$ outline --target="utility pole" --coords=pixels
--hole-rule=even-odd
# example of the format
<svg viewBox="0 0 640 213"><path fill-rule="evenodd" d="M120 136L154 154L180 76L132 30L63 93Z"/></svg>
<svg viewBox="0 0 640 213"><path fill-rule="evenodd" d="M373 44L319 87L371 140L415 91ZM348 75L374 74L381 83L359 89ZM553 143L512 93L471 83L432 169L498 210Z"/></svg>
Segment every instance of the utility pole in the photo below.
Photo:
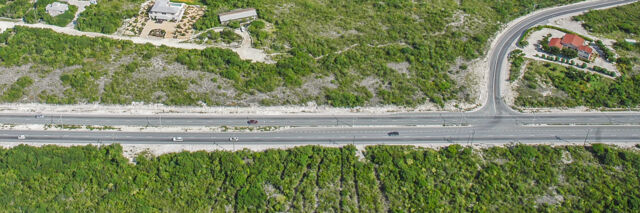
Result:
<svg viewBox="0 0 640 213"><path fill-rule="evenodd" d="M583 145L586 146L587 141L590 133L590 129L589 128L585 138Z"/></svg>
<svg viewBox="0 0 640 213"><path fill-rule="evenodd" d="M473 146L473 142L475 134L475 130L474 128L470 139L471 146L472 144Z"/></svg>

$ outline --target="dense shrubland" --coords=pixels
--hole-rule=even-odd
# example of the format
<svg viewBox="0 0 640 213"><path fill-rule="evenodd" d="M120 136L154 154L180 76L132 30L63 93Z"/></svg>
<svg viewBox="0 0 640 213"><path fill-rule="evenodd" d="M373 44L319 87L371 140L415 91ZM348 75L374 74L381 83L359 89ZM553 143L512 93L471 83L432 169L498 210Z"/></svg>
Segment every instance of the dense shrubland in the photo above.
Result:
<svg viewBox="0 0 640 213"><path fill-rule="evenodd" d="M523 66L525 61L524 59L524 55L525 55L522 51L522 50L517 49L511 52L510 53L508 58L511 65L509 71L509 81L512 82L518 79L521 73L522 66Z"/></svg>
<svg viewBox="0 0 640 213"><path fill-rule="evenodd" d="M85 11L80 14L78 18L76 28L82 31L100 32L102 33L111 34L117 31L117 29L121 27L124 19L132 17L137 14L140 9L140 4L144 2L143 0L103 0L98 2L98 4L93 4L87 7Z"/></svg>
<svg viewBox="0 0 640 213"><path fill-rule="evenodd" d="M627 58L622 58L618 60L619 67L626 67L623 70L623 75L615 79L606 78L601 75L588 73L584 71L573 68L547 62L533 62L529 63L524 77L518 89L517 90L519 94L515 101L516 106L533 107L567 107L586 106L594 108L602 107L615 108L621 108L634 107L640 105L640 75L629 75L629 67L632 67L631 60ZM550 85L554 88L560 91L560 95L553 95L543 96L537 89L544 85Z"/></svg>
<svg viewBox="0 0 640 213"><path fill-rule="evenodd" d="M0 97L0 101L3 102L14 102L18 101L23 97L25 93L25 89L33 84L33 80L29 77L28 76L24 76L19 78L18 78L16 82L9 86L8 88L0 90L1 92L2 90L2 94Z"/></svg>
<svg viewBox="0 0 640 213"><path fill-rule="evenodd" d="M549 0L507 1L496 4L492 1L480 0L469 1L405 2L297 0L284 4L280 1L225 1L202 1L208 8L207 15L197 22L195 28L203 30L217 25L217 13L235 8L256 7L262 20L273 25L273 29L268 30L259 21L249 26L256 46L278 54L275 65L242 61L232 51L213 49L184 51L164 47L151 50L138 51L141 45L103 39L91 39L51 35L68 42L61 42L43 37L35 39L41 43L19 48L15 42L8 44L15 53L6 53L2 63L6 66L18 64L37 63L54 67L77 65L90 65L92 56L121 58L126 57L140 58L147 52L154 52L171 62L176 61L193 69L217 74L226 79L234 81L231 85L238 93L252 95L259 93L268 94L283 88L300 97L291 99L274 96L263 99L270 104L302 104L309 101L336 106L356 106L390 104L405 106L414 106L430 102L442 106L447 102L454 100L474 102L472 85L453 79L464 79L468 77L457 69L462 63L485 55L488 40L505 22L538 8L579 1L575 0L553 1ZM121 25L122 19L136 13L140 2L102 1L81 13L77 28L81 30L112 33ZM323 90L308 97L302 90L315 79L329 79L330 84L312 90ZM208 102L207 94L195 95L184 93L186 100L196 99L185 104ZM409 63L406 71L401 72L389 67L388 63ZM77 45L75 41L93 42L102 47L96 49ZM131 98L110 98L121 101L136 100L137 95L128 94ZM81 48L88 57L82 58L67 55L79 54ZM97 60L107 68L111 60ZM24 63L20 58L25 52L30 52ZM29 35L30 30L16 30ZM36 32L40 34L54 34L49 32ZM53 54L65 60L53 58ZM42 50L42 54L32 52Z"/></svg>
<svg viewBox="0 0 640 213"><path fill-rule="evenodd" d="M6 211L109 211L123 212L162 211L198 212L202 211L273 212L335 212L339 211L394 212L497 212L518 211L541 212L600 211L631 212L640 208L640 195L638 175L640 171L640 155L638 151L595 144L587 147L578 146L560 147L518 145L477 150L454 145L438 150L400 146L372 146L363 151L364 158L358 157L356 147L328 148L309 146L283 150L224 152L185 152L155 156L144 154L138 156L133 164L123 157L122 147L118 145L63 148L54 146L38 148L21 145L10 149L0 149L0 205Z"/></svg>
<svg viewBox="0 0 640 213"><path fill-rule="evenodd" d="M46 23L59 26L65 26L71 22L75 16L75 14L79 9L73 5L69 5L69 10L62 14L54 17L50 16L46 11L46 6L56 1L54 0L41 0L32 2L27 0L16 0L14 1L0 1L0 17L5 17L17 19L22 19L28 23L35 23L40 21L44 21Z"/></svg>
<svg viewBox="0 0 640 213"><path fill-rule="evenodd" d="M640 10L640 3L637 2L629 5L603 10L591 11L582 15L573 17L575 20L582 21L584 28L592 32L605 35L617 39L629 38L629 35L636 38L640 38L640 13L637 12Z"/></svg>

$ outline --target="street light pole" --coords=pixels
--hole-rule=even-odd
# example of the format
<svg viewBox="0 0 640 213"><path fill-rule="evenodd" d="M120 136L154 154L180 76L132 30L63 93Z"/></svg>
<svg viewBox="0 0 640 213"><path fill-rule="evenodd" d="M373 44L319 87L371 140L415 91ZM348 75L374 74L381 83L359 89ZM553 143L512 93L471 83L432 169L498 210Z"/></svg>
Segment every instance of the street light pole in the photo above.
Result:
<svg viewBox="0 0 640 213"><path fill-rule="evenodd" d="M583 145L586 146L587 141L590 133L590 129L589 128L585 138Z"/></svg>

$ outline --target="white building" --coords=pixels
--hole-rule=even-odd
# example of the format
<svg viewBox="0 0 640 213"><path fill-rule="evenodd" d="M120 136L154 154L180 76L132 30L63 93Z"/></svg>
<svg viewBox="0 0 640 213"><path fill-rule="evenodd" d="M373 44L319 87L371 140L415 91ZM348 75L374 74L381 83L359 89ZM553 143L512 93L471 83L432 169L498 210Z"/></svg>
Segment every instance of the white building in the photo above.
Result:
<svg viewBox="0 0 640 213"><path fill-rule="evenodd" d="M173 3L168 0L156 0L154 5L149 12L149 17L156 20L175 21L180 21L186 8L186 4L182 3Z"/></svg>
<svg viewBox="0 0 640 213"><path fill-rule="evenodd" d="M221 23L223 24L236 20L245 19L247 18L252 20L257 18L258 16L256 9L252 8L249 8L245 9L241 9L219 14L219 18Z"/></svg>
<svg viewBox="0 0 640 213"><path fill-rule="evenodd" d="M69 9L69 5L67 4L62 3L58 2L54 2L46 6L46 12L50 15L54 17L64 13Z"/></svg>

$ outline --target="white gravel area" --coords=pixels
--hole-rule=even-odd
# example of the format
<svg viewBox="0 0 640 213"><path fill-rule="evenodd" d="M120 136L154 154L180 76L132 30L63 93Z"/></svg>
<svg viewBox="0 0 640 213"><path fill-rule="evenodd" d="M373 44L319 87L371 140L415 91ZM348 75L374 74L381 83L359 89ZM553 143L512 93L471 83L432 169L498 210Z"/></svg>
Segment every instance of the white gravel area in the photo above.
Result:
<svg viewBox="0 0 640 213"><path fill-rule="evenodd" d="M572 65L570 65L554 61L545 60L535 56L536 54L541 55L549 55L541 50L542 49L537 48L538 42L543 39L544 36L550 34L553 36L550 38L562 38L566 33L554 29L544 28L538 31L532 32L527 40L530 43L523 50L525 57L534 60L549 62L559 64L567 67ZM587 63L589 67L598 66L606 68L607 70L615 72L617 77L621 75L617 68L615 64L608 62L599 55L593 62ZM593 71L589 69L584 69L574 66L572 66L576 69L610 78L612 77ZM577 58L576 58L572 60L578 64L582 64L584 62ZM587 36L593 39L599 39L588 34L581 34ZM595 52L595 48L592 45L591 47ZM608 47L611 48L611 46Z"/></svg>
<svg viewBox="0 0 640 213"><path fill-rule="evenodd" d="M72 114L95 115L166 115L174 114L189 115L235 115L239 116L250 115L293 115L297 114L328 115L339 115L356 114L360 115L373 114L385 114L407 112L446 112L445 110L437 111L435 106L431 107L425 106L412 108L408 107L388 106L376 107L339 108L327 106L317 106L311 103L306 106L265 106L243 107L189 107L167 106L160 104L149 105L143 104L121 105L108 105L88 104L66 105L30 104L0 104L0 114ZM461 111L452 107L451 111Z"/></svg>

